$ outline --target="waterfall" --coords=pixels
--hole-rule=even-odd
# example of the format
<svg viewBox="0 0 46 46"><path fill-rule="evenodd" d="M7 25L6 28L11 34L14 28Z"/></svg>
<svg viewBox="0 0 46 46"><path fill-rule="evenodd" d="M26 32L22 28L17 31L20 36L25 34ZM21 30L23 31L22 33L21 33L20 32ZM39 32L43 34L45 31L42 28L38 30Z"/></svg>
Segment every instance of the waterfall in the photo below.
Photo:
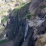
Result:
<svg viewBox="0 0 46 46"><path fill-rule="evenodd" d="M24 40L24 42L27 35L28 29L28 24L27 22L25 30Z"/></svg>

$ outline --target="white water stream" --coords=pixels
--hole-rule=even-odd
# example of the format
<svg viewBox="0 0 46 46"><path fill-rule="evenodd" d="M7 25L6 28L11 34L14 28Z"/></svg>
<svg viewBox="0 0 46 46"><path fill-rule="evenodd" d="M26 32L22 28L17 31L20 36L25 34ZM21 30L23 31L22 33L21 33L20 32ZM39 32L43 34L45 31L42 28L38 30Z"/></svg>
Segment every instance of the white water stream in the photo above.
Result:
<svg viewBox="0 0 46 46"><path fill-rule="evenodd" d="M27 37L28 27L28 22L25 29L24 41L25 41L26 35Z"/></svg>

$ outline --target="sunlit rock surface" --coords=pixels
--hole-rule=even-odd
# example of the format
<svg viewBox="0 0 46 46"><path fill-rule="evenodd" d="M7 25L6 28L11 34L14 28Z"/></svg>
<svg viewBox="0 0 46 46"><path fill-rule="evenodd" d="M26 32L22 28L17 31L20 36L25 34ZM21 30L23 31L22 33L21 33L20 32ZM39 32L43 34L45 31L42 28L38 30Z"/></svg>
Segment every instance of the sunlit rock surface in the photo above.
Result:
<svg viewBox="0 0 46 46"><path fill-rule="evenodd" d="M32 26L36 26L36 27L41 25L45 20L43 19L44 20L38 19L34 19L29 21L29 26L34 27Z"/></svg>

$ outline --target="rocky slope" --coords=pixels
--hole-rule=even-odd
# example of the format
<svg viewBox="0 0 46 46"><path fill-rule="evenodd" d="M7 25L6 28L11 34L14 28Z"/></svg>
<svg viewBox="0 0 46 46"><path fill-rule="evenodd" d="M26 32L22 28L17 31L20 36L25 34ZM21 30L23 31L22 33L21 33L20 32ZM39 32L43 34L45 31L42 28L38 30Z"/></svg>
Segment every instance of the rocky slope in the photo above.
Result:
<svg viewBox="0 0 46 46"><path fill-rule="evenodd" d="M34 14L35 13L36 14L36 10L37 10L37 8L39 7L40 3L42 3L44 0L32 0L33 1L25 5L16 11L14 8L15 11L12 14L10 14L9 19L7 24L7 29L6 30L7 30L7 34L6 34L9 39L14 41L14 46L37 46L38 45L37 42L40 37L40 35L43 35L44 33L46 33L46 18L43 17L42 21L41 21L41 18L39 18L37 19L37 16L31 20L30 20L30 23L27 23L27 21L29 22L29 20L26 19L28 13ZM26 36L25 36L25 32L26 32L25 28L26 29L26 26L28 24L29 26L28 26L28 31L27 31ZM31 21L33 24L31 24ZM39 15L38 13L37 15ZM32 27L31 25L33 25ZM24 40L24 38L26 39ZM41 22L39 23L39 22ZM36 26L36 25L38 25ZM39 25L41 25L39 26ZM35 20L36 20L36 21ZM25 36L25 37L24 37ZM46 36L45 36L46 37ZM39 46L40 46L40 45Z"/></svg>

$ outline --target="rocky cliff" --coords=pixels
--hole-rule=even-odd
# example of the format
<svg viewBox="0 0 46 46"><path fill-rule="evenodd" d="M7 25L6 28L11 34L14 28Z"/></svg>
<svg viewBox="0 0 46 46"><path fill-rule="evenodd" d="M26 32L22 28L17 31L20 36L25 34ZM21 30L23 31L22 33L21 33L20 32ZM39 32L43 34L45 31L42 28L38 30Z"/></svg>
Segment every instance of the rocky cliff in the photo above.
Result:
<svg viewBox="0 0 46 46"><path fill-rule="evenodd" d="M33 25L33 26L30 26L31 25L31 22L29 26L29 23L27 23L27 20L26 18L28 13L32 13L32 12L35 13L36 12L37 8L41 2L43 2L44 0L32 0L33 1L25 5L19 9L17 11L14 9L15 10L14 13L10 14L9 19L7 24L7 34L6 34L9 39L14 41L14 46L35 46L35 44L39 37L42 34L46 33L46 18L45 18L42 20L43 22L42 23L40 22L41 21L41 19L38 18L37 20L40 20L40 21L37 21L37 22L35 21L35 23L33 22L34 25L35 23L37 24L38 23L38 26L35 25L35 26ZM26 25L28 24L28 31L27 31L27 34L24 41L25 29L26 29ZM39 26L39 23L38 22L40 22L42 24ZM36 19L33 19L33 20L36 20ZM28 20L29 21L29 20ZM44 20L44 21L43 21ZM32 21L31 21L32 22Z"/></svg>
<svg viewBox="0 0 46 46"><path fill-rule="evenodd" d="M17 11L15 12L17 13L13 13L9 18L11 19L8 20L7 27L8 29L7 36L9 39L14 41L14 45L16 46L20 46L24 40L25 29L26 27L27 22L26 21L26 16L24 16L28 14L28 11L30 3L27 4ZM26 9L26 7L27 7L27 8Z"/></svg>

